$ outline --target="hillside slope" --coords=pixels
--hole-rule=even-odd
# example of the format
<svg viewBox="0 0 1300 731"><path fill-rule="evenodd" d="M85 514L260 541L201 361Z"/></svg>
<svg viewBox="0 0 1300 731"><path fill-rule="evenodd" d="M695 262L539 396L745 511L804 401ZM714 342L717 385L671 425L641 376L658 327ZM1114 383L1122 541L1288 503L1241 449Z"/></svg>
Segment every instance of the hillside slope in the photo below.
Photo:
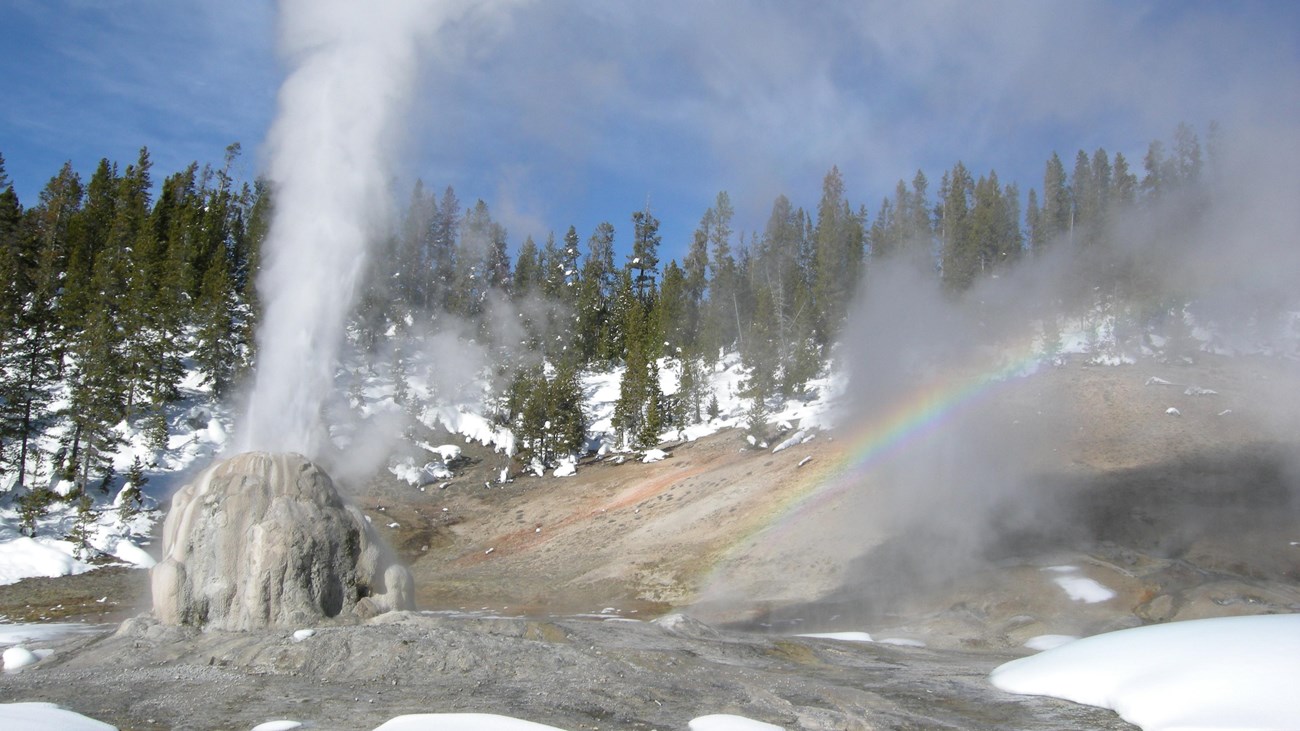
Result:
<svg viewBox="0 0 1300 731"><path fill-rule="evenodd" d="M508 485L495 485L496 463L483 452L445 488L421 491L390 480L373 480L358 497L416 573L421 606L550 615L608 610L650 614L681 606L713 620L850 630L893 626L931 644L1016 645L1037 634L1080 634L1145 621L1300 608L1300 554L1293 520L1296 474L1288 460L1300 440L1300 418L1292 407L1298 365L1288 361L1206 356L1196 365L1169 366L1155 361L1107 368L1072 362L1019 379L964 417L1009 441L1030 433L1048 446L1018 455L1035 494L990 492L990 509L969 514L970 522L992 522L975 543L946 544L940 528L964 517L946 514L928 522L905 510L891 521L890 468L881 467L850 474L851 485L832 487L858 445L833 430L778 453L751 447L738 429L675 446L661 463L592 463L565 479L520 476ZM1073 598L1066 588L1096 586L1113 596ZM964 479L960 460L947 473L955 482Z"/></svg>

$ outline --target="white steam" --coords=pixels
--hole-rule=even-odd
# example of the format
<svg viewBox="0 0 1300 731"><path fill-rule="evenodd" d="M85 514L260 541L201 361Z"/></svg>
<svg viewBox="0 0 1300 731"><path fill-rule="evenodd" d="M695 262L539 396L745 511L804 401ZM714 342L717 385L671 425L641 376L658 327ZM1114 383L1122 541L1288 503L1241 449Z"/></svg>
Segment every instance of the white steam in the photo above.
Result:
<svg viewBox="0 0 1300 731"><path fill-rule="evenodd" d="M280 4L280 45L290 71L279 93L279 110L267 142L274 208L258 285L265 307L258 333L258 367L246 415L237 443L240 448L297 452L316 458L325 445L326 434L320 414L334 386L335 370L347 318L365 269L369 245L387 233L393 214L389 187L423 50L437 30L467 4L411 0L367 4L341 0L287 0Z"/></svg>

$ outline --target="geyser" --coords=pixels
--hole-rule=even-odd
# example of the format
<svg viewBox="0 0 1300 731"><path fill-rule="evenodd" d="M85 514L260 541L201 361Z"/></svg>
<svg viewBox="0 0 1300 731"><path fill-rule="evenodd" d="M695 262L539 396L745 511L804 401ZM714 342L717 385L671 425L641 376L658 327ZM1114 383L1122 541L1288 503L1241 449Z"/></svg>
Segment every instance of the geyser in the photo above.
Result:
<svg viewBox="0 0 1300 731"><path fill-rule="evenodd" d="M163 531L164 560L151 571L154 614L161 622L231 631L301 626L329 618L365 618L393 610L414 609L411 573L395 559L357 507L344 503L326 472L299 454L253 452L240 454L213 465L175 494Z"/></svg>
<svg viewBox="0 0 1300 731"><path fill-rule="evenodd" d="M424 44L440 25L461 10L461 4L413 0L372 4L338 0L287 0L280 4L281 49L290 69L279 93L279 112L267 138L268 175L275 201L257 287L266 305L258 331L258 366L237 445L243 451L258 449L301 452L314 459L327 451L328 435L320 416L333 389L336 363L370 244L386 235L393 207L389 187Z"/></svg>

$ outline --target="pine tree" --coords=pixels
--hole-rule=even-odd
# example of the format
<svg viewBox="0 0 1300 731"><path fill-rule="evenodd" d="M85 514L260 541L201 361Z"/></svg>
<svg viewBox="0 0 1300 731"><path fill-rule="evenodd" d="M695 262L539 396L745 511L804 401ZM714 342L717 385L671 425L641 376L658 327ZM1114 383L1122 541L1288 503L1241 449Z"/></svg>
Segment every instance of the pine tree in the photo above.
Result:
<svg viewBox="0 0 1300 731"><path fill-rule="evenodd" d="M644 300L648 297L648 293L653 291L655 284L655 277L658 273L658 247L660 243L660 237L658 233L659 221L650 212L648 206L645 210L632 213L632 219L634 227L633 246L628 265L636 273L633 279L635 290L638 297Z"/></svg>
<svg viewBox="0 0 1300 731"><path fill-rule="evenodd" d="M619 278L613 262L613 250L615 231L611 223L603 222L596 227L588 242L588 250L580 279L577 309L577 320L578 348L583 362L589 363L598 360L611 361L621 356L621 350L614 348L613 337L612 308Z"/></svg>
<svg viewBox="0 0 1300 731"><path fill-rule="evenodd" d="M417 179L412 190L391 261L394 297L404 305L403 309L413 312L426 310L430 299L429 289L432 269L432 235L437 204L436 195L427 194L422 180Z"/></svg>
<svg viewBox="0 0 1300 731"><path fill-rule="evenodd" d="M543 276L540 265L538 247L530 234L521 245L516 261L512 292L512 297L517 301L525 300L530 294L541 291Z"/></svg>
<svg viewBox="0 0 1300 731"><path fill-rule="evenodd" d="M429 261L432 269L428 303L424 303L428 308L450 312L454 312L458 301L459 269L457 254L459 245L458 236L462 223L460 203L452 187L448 186L439 202L436 214L433 218L429 239Z"/></svg>
<svg viewBox="0 0 1300 731"><path fill-rule="evenodd" d="M1113 159L1112 178L1112 195L1115 205L1121 208L1131 208L1136 202L1138 184L1136 176L1131 173L1127 160L1122 153L1117 153Z"/></svg>
<svg viewBox="0 0 1300 731"><path fill-rule="evenodd" d="M818 205L816 227L814 232L815 254L815 274L813 300L816 313L816 329L820 343L829 343L837 336L856 288L861 269L865 244L865 213L853 214L845 197L843 179L837 167L833 167L823 180L822 196Z"/></svg>
<svg viewBox="0 0 1300 731"><path fill-rule="evenodd" d="M91 533L91 528L98 519L98 514L94 507L94 503L89 494L82 490L77 493L76 501L77 507L77 517L68 537L74 548L74 556L80 560L89 560L94 554L94 550L90 543Z"/></svg>
<svg viewBox="0 0 1300 731"><path fill-rule="evenodd" d="M689 305L685 273L673 259L665 269L655 311L659 322L658 329L664 336L664 354L668 356L678 354L689 345L689 336L687 316Z"/></svg>
<svg viewBox="0 0 1300 731"><path fill-rule="evenodd" d="M685 337L685 348L695 352L700 341L700 332L703 321L703 309L708 288L708 270L709 262L707 234L697 229L689 251L683 264L684 282L686 305L683 330Z"/></svg>
<svg viewBox="0 0 1300 731"><path fill-rule="evenodd" d="M733 212L728 193L722 191L717 194L714 206L708 209L702 217L699 230L707 241L711 256L708 263L710 268L709 297L704 309L701 338L702 350L711 359L719 349L736 346L741 335L739 301L740 278L735 259L731 252L732 220Z"/></svg>
<svg viewBox="0 0 1300 731"><path fill-rule="evenodd" d="M19 528L21 534L31 537L36 537L39 521L47 515L50 507L57 496L52 490L43 486L31 487L28 492L15 499L18 506Z"/></svg>
<svg viewBox="0 0 1300 731"><path fill-rule="evenodd" d="M562 246L557 257L557 266L559 270L561 285L556 295L559 303L568 311L572 311L577 302L581 275L579 262L582 254L579 249L579 237L575 227L570 226L564 237Z"/></svg>
<svg viewBox="0 0 1300 731"><path fill-rule="evenodd" d="M5 296L0 339L0 458L17 469L16 486L23 487L37 440L47 426L48 412L61 363L61 335L55 309L60 280L66 262L68 223L80 207L80 183L67 164L59 174L50 180L40 196L41 204L25 213L20 230L12 229L0 235L4 242ZM4 202L5 194L0 194L0 211L7 207ZM0 212L0 220L9 220L9 214ZM0 229L10 229L5 222Z"/></svg>
<svg viewBox="0 0 1300 731"><path fill-rule="evenodd" d="M1039 208L1036 190L1031 188L1027 196L1026 225L1029 251L1034 254L1042 253L1046 248L1046 234L1042 222L1042 216Z"/></svg>
<svg viewBox="0 0 1300 731"><path fill-rule="evenodd" d="M1042 206L1039 223L1042 229L1042 241L1049 246L1071 233L1072 200L1063 164L1059 156L1054 152L1046 165L1044 175Z"/></svg>
<svg viewBox="0 0 1300 731"><path fill-rule="evenodd" d="M942 245L942 281L948 290L954 292L963 291L970 286L979 270L979 256L972 230L971 210L971 199L975 184L965 166L959 161L950 172L945 174L941 188L941 206L940 229Z"/></svg>
<svg viewBox="0 0 1300 731"><path fill-rule="evenodd" d="M126 475L126 483L123 487L117 499L120 521L127 522L143 509L143 488L149 481L144 472L144 465L140 458L136 455Z"/></svg>
<svg viewBox="0 0 1300 731"><path fill-rule="evenodd" d="M215 399L222 399L228 394L234 382L240 360L235 320L236 300L232 278L224 260L216 260L208 267L193 314L197 325L194 356L197 366L212 389Z"/></svg>
<svg viewBox="0 0 1300 731"><path fill-rule="evenodd" d="M615 409L613 420L620 441L624 447L634 449L652 445L657 442L662 422L658 370L655 356L657 345L661 340L653 310L653 291L646 299L635 294L629 267L624 274L624 291L620 297L622 304L620 313L625 354L625 368Z"/></svg>
<svg viewBox="0 0 1300 731"><path fill-rule="evenodd" d="M527 461L535 460L544 466L554 466L563 456L581 451L586 441L586 416L583 410L582 394L576 368L567 361L561 363L551 378L546 377L545 370L540 364L521 369L516 375L509 390L507 405L515 431L520 457Z"/></svg>

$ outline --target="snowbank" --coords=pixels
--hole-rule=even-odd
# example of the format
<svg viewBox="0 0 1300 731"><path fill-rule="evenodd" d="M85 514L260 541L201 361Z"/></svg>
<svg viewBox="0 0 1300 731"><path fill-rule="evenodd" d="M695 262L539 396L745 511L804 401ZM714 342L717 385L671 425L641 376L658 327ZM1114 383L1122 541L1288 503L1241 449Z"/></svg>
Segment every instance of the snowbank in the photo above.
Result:
<svg viewBox="0 0 1300 731"><path fill-rule="evenodd" d="M74 557L74 546L70 542L45 538L34 539L25 536L0 543L0 585L15 583L25 578L36 577L55 577L79 574L92 570L92 566Z"/></svg>
<svg viewBox="0 0 1300 731"><path fill-rule="evenodd" d="M115 727L109 725L61 708L52 703L26 702L0 704L0 725L7 731L48 731L53 728L62 731L116 731Z"/></svg>
<svg viewBox="0 0 1300 731"><path fill-rule="evenodd" d="M783 731L782 727L754 720L740 716L724 714L714 714L695 718L688 723L690 731Z"/></svg>
<svg viewBox="0 0 1300 731"><path fill-rule="evenodd" d="M448 714L417 714L397 716L373 730L376 731L564 731L555 727L504 716L489 714L463 713Z"/></svg>
<svg viewBox="0 0 1300 731"><path fill-rule="evenodd" d="M1300 695L1295 692L1300 672L1300 614L1207 619L1134 628L1077 640L1040 654L1003 664L990 677L996 687L1013 693L1050 696L1115 710L1122 718L1148 731L1173 731L1177 729L1296 729L1300 713Z"/></svg>

